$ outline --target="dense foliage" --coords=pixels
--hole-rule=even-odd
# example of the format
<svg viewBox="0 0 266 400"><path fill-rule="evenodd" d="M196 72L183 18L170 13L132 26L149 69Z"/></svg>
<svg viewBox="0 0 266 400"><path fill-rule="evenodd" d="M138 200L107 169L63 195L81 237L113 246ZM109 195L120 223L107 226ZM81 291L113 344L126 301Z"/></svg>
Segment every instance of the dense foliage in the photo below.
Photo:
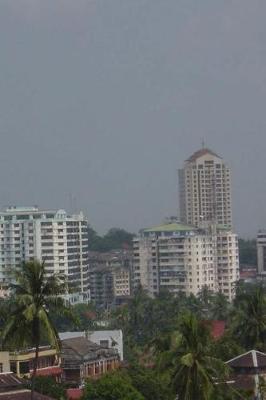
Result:
<svg viewBox="0 0 266 400"><path fill-rule="evenodd" d="M60 313L60 310L52 310L51 315L51 319L56 327L57 331L61 332L68 331L79 331L92 330L96 327L94 325L97 313L93 304L92 303L88 304L76 304L71 307L71 318L67 315Z"/></svg>
<svg viewBox="0 0 266 400"><path fill-rule="evenodd" d="M128 232L123 229L117 228L112 228L103 236L99 236L93 228L89 227L88 230L88 237L89 249L90 251L107 252L111 250L117 249L130 248L132 247L132 241L134 234Z"/></svg>
<svg viewBox="0 0 266 400"><path fill-rule="evenodd" d="M257 254L256 241L255 239L249 240L239 239L239 249L240 265L245 264L255 266L257 266Z"/></svg>
<svg viewBox="0 0 266 400"><path fill-rule="evenodd" d="M92 381L93 380L88 381L85 387L84 393L83 400L145 400L145 399L138 390L134 387L130 378L127 374L117 372L112 374L107 374L100 379Z"/></svg>
<svg viewBox="0 0 266 400"><path fill-rule="evenodd" d="M191 295L187 297L181 294L175 297L167 292L163 292L153 300L140 288L129 303L113 311L110 317L110 327L115 328L121 328L124 332L126 358L130 363L131 367L128 371L135 371L135 379L131 378L134 386L143 394L145 399L156 398L152 390L156 387L152 378L156 376L158 385L156 393L165 393L164 399L174 400L178 392L180 400L191 400L195 399L214 400L250 399L247 393L240 393L224 383L228 377L229 371L224 362L248 350L255 349L266 351L266 290L262 284L239 284L236 288L236 297L233 303L229 303L221 293L214 294L204 287L197 297ZM211 324L207 321L220 320L225 321L225 332L220 338L214 338L211 333ZM148 372L137 373L142 368ZM145 376L145 384L142 383Z"/></svg>
<svg viewBox="0 0 266 400"><path fill-rule="evenodd" d="M66 389L63 384L57 383L54 378L47 376L48 377L37 376L35 379L35 388L36 392L46 395L54 399L59 400L64 400L67 398L66 393Z"/></svg>

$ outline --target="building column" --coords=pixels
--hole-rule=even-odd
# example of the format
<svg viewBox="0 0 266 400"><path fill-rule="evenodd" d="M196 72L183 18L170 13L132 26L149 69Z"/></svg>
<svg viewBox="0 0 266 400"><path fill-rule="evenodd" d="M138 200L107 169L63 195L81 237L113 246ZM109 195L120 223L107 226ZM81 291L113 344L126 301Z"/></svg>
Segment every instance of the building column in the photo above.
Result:
<svg viewBox="0 0 266 400"><path fill-rule="evenodd" d="M16 365L17 375L20 376L20 365L19 361L16 361Z"/></svg>

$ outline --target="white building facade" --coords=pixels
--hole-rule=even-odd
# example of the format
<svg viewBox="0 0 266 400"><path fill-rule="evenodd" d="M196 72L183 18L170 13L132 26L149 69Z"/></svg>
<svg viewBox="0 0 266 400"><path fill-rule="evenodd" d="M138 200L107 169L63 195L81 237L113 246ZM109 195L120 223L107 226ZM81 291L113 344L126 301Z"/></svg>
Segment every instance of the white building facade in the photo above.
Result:
<svg viewBox="0 0 266 400"><path fill-rule="evenodd" d="M19 268L22 262L36 259L45 263L46 270L48 274L60 273L66 275L69 290L69 294L65 297L72 303L85 302L89 300L88 250L87 226L87 222L83 214L73 215L68 215L64 210L52 211L48 211L40 210L36 207L11 207L0 213L0 280L1 290L7 290L14 268Z"/></svg>
<svg viewBox="0 0 266 400"><path fill-rule="evenodd" d="M153 297L161 291L165 289L175 294L182 292L188 295L191 294L197 295L202 288L207 286L211 291L216 292L221 291L231 301L234 296L235 284L239 277L238 243L237 236L230 231L220 230L216 228L212 229L200 229L185 225L176 223L170 223L143 230L138 237L134 239L133 272L133 283L135 290L138 286L142 287Z"/></svg>
<svg viewBox="0 0 266 400"><path fill-rule="evenodd" d="M265 278L266 276L266 230L260 230L257 235L257 258L258 274L263 278Z"/></svg>

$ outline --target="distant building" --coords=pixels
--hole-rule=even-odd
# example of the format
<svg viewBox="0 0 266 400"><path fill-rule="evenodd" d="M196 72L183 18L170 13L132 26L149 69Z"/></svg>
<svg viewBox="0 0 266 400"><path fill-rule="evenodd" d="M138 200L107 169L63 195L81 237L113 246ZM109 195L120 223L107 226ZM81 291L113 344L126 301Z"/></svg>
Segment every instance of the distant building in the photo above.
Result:
<svg viewBox="0 0 266 400"><path fill-rule="evenodd" d="M205 286L215 292L221 291L231 301L234 296L235 283L239 278L238 240L236 235L223 226L211 226L207 229L201 229L182 224L170 222L165 224L142 230L139 236L134 239L133 274L133 283L135 288L142 286L152 297L165 289L175 294L181 292L188 294L192 293L196 295Z"/></svg>
<svg viewBox="0 0 266 400"><path fill-rule="evenodd" d="M265 278L266 276L266 230L260 230L257 235L257 259L258 273L261 277Z"/></svg>
<svg viewBox="0 0 266 400"><path fill-rule="evenodd" d="M0 291L2 288L2 295L8 289L10 281L10 271L16 267L20 266L22 262L35 259L45 263L47 274L61 273L66 276L69 289L69 293L66 297L71 303L86 302L89 300L88 253L87 222L82 213L75 215L68 215L64 210L52 211L41 210L36 207L11 207L0 213Z"/></svg>
<svg viewBox="0 0 266 400"><path fill-rule="evenodd" d="M257 267L255 265L241 264L240 267L240 280L244 282L249 283L256 282L258 277Z"/></svg>
<svg viewBox="0 0 266 400"><path fill-rule="evenodd" d="M63 378L64 381L82 384L86 378L95 378L99 377L107 372L117 369L120 365L120 361L118 353L116 349L100 346L83 337L75 337L70 339L65 339L61 341L62 347L62 352L61 356L62 360Z"/></svg>
<svg viewBox="0 0 266 400"><path fill-rule="evenodd" d="M108 308L115 304L117 299L120 303L127 300L131 293L131 280L132 258L132 252L127 250L115 250L105 253L89 252L89 268L90 286L91 300L97 307L104 308Z"/></svg>
<svg viewBox="0 0 266 400"><path fill-rule="evenodd" d="M224 162L221 157L212 151L206 148L202 148L186 160L182 169L179 170L179 197L180 219L183 223L195 226L201 226L205 224L219 224L231 227L232 223L231 192L231 186L230 169Z"/></svg>

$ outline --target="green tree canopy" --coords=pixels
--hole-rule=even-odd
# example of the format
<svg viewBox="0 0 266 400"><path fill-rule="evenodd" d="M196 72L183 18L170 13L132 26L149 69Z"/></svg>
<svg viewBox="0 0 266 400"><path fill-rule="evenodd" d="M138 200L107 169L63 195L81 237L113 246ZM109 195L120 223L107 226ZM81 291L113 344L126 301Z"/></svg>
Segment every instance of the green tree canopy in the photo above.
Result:
<svg viewBox="0 0 266 400"><path fill-rule="evenodd" d="M256 240L254 239L251 240L239 239L239 250L240 264L245 264L257 266L257 255Z"/></svg>
<svg viewBox="0 0 266 400"><path fill-rule="evenodd" d="M136 389L134 387L130 378L125 374L118 372L114 372L105 375L99 379L94 381L90 380L86 382L83 398L83 400L145 400L141 393Z"/></svg>
<svg viewBox="0 0 266 400"><path fill-rule="evenodd" d="M232 324L232 333L239 342L239 344L248 350L253 349L264 351L266 350L266 302L265 287L261 284L257 285L251 284L243 284L238 286L237 291L237 295L234 304L235 306L233 311Z"/></svg>
<svg viewBox="0 0 266 400"><path fill-rule="evenodd" d="M112 228L103 236L99 236L95 230L91 226L88 229L88 243L90 251L107 252L111 250L127 248L132 248L132 240L135 234L130 233L123 229L119 228Z"/></svg>

